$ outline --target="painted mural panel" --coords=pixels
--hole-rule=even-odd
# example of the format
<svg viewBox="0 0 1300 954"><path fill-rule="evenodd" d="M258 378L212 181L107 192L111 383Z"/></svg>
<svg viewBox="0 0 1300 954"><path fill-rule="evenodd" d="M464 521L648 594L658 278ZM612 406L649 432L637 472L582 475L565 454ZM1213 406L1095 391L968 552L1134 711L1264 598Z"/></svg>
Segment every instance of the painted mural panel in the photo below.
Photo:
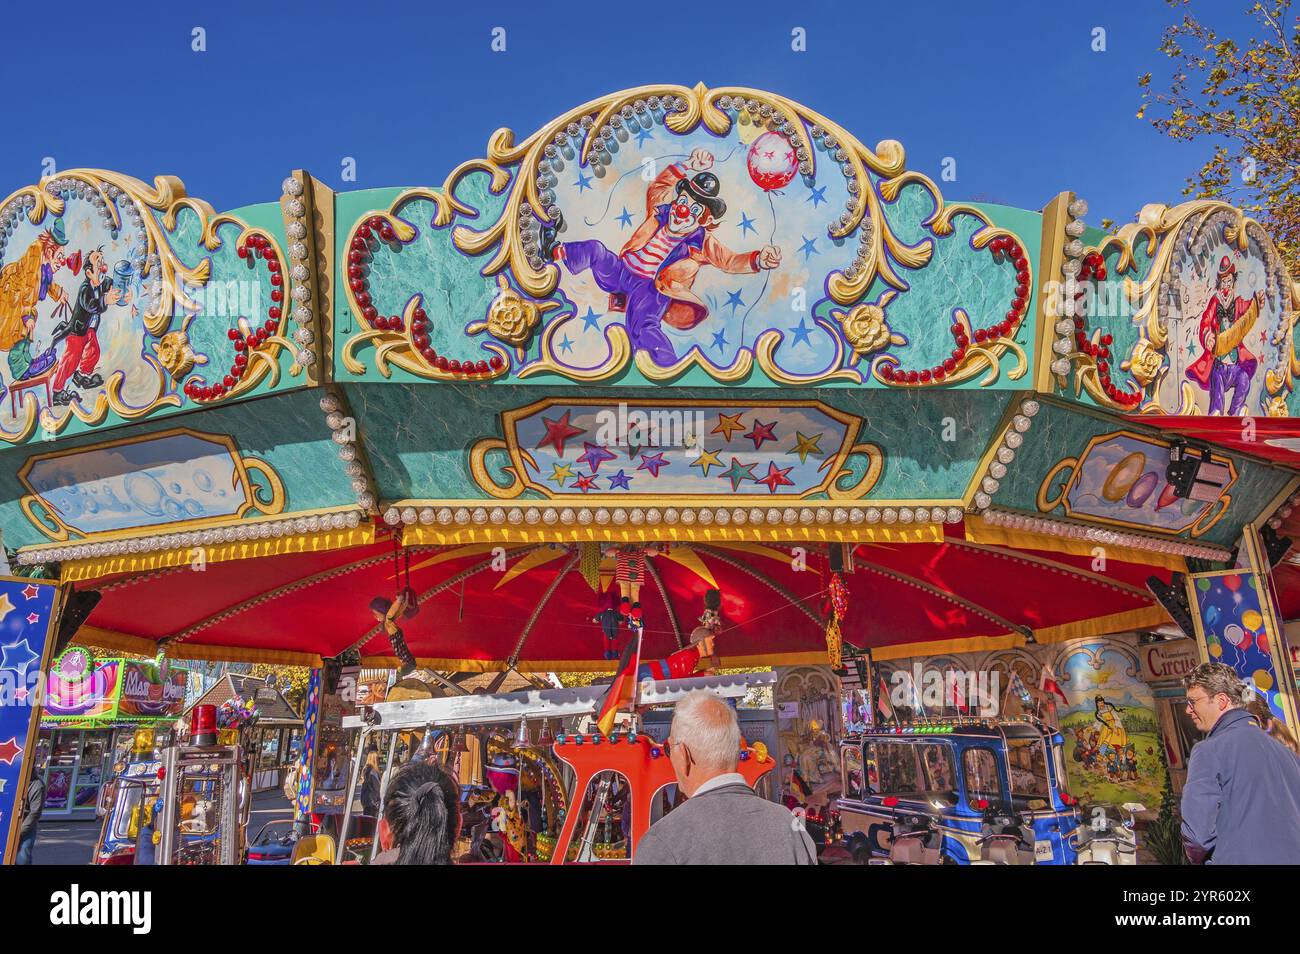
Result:
<svg viewBox="0 0 1300 954"><path fill-rule="evenodd" d="M291 343L279 334L292 292L291 272L272 232L231 216L218 216L203 202L186 197L178 179L159 178L153 188L131 177L94 170L71 170L14 193L0 208L0 440L19 442L39 431L51 438L69 427L96 426L110 417L129 421L160 409L210 403L247 393L265 382L273 386L280 377L279 353ZM278 211L256 217L278 226Z"/></svg>
<svg viewBox="0 0 1300 954"><path fill-rule="evenodd" d="M804 497L814 493L845 497L865 495L879 478L884 456L875 444L856 442L861 420L814 402L754 403L702 401L619 402L553 399L503 414L506 440L483 439L471 450L471 468L480 487L496 496L515 496L527 489L549 496L634 496L639 495L742 498L755 495ZM487 457L498 452L508 455L514 479L508 488L497 483Z"/></svg>
<svg viewBox="0 0 1300 954"><path fill-rule="evenodd" d="M1229 665L1268 705L1274 716L1294 729L1293 721L1281 673L1287 670L1274 656L1275 647L1286 644L1279 639L1273 616L1267 607L1266 584L1254 573L1243 569L1224 572L1190 575L1188 591L1192 602L1193 618L1209 659Z"/></svg>
<svg viewBox="0 0 1300 954"><path fill-rule="evenodd" d="M1295 377L1300 367L1295 351L1294 316L1300 305L1300 286L1293 282L1271 238L1255 220L1219 200L1200 200L1173 207L1152 204L1114 236L1089 231L1090 246L1079 239L1067 240L1064 292L1056 297L1058 357L1070 371L1057 371L1057 386L1078 395L1084 390L1095 403L1119 411L1191 415L1286 416L1296 412ZM1072 295L1068 282L1078 282Z"/></svg>
<svg viewBox="0 0 1300 954"><path fill-rule="evenodd" d="M1159 748L1162 744L1153 693L1141 676L1136 637L1114 636L984 653L953 654L919 659L897 660L878 664L885 688L925 685L924 679L933 672L935 685L948 687L928 703L926 693L910 690L894 697L894 709L913 717L991 715L990 709L1012 717L1028 711L1045 712L1064 735L1068 790L1085 805L1136 802L1158 808L1165 777Z"/></svg>
<svg viewBox="0 0 1300 954"><path fill-rule="evenodd" d="M442 188L403 191L385 208L359 209L340 249L347 306L361 328L342 339L341 364L353 375L364 375L370 358L382 376L395 367L431 379L474 378L667 381L693 373L736 384L757 371L774 383L915 387L960 382L1004 383L1024 375L1032 329L1026 326L1036 223L1023 239L973 205L947 206L929 178L906 171L902 146L889 140L870 150L824 117L775 94L699 87L644 87L603 98L562 115L516 146L506 130L491 141L487 157L458 166ZM441 320L444 314L473 316L465 323Z"/></svg>
<svg viewBox="0 0 1300 954"><path fill-rule="evenodd" d="M244 515L250 508L272 513L282 510L285 496L281 477L262 460L241 455L230 437L180 429L31 457L18 474L29 493L21 502L30 519L53 539L64 539L71 534L84 536L118 530L183 522L199 523Z"/></svg>
<svg viewBox="0 0 1300 954"><path fill-rule="evenodd" d="M0 862L11 863L17 844L21 801L25 780L31 773L40 696L38 679L49 661L58 589L54 584L11 577L0 578L0 690L4 698L0 708Z"/></svg>
<svg viewBox="0 0 1300 954"><path fill-rule="evenodd" d="M1230 458L1215 456L1214 461L1227 467L1231 475L1218 500L1207 502L1178 497L1165 475L1169 460L1169 444L1133 432L1117 431L1092 438L1079 457L1060 460L1044 481L1039 491L1039 509L1047 513L1059 506L1070 516L1081 516L1111 524L1169 533L1189 531L1192 536L1200 536L1221 518L1232 498L1228 493L1236 479L1236 467ZM1064 488L1054 492L1055 485L1063 480Z"/></svg>

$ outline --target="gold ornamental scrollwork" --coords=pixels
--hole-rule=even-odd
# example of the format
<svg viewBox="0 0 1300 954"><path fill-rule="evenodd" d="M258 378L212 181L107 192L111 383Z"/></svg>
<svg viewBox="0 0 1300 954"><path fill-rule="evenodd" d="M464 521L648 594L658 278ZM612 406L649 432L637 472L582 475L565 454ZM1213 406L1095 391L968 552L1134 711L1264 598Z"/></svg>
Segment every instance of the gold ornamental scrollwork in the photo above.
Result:
<svg viewBox="0 0 1300 954"><path fill-rule="evenodd" d="M157 282L158 291L140 317L147 336L153 338L139 357L156 374L156 390L143 404L130 404L122 394L128 375L120 369L110 373L88 409L76 400L63 409L39 408L34 395L23 395L25 418L14 432L0 427L0 440L15 444L29 439L38 425L49 436L60 434L74 418L89 426L101 425L111 411L126 421L139 419L162 407L181 407L182 399L167 386L169 377L178 391L196 364L204 364L208 356L194 355L187 338L188 324L203 307L190 296L186 289L206 286L211 278L211 260L206 258L193 266L184 264L169 241L183 209L197 215L201 246L210 252L220 248L219 226L231 223L241 231L237 246L243 248L251 235L260 236L283 264L287 261L275 237L265 230L252 228L235 216L217 214L208 202L186 195L183 183L176 177L158 176L152 186L130 176L101 169L74 169L55 173L13 193L1 206L23 196L33 200L25 215L32 225L39 225L49 216L62 216L68 203L58 192L55 182L76 183L103 205L103 212L115 232L123 229L122 203L132 203L137 210L145 244L140 280ZM223 396L224 401L251 391L269 374L273 387L279 376L278 350L292 346L287 339L273 334L262 349L249 351L247 372ZM284 300L289 302L293 283L288 268L282 269Z"/></svg>
<svg viewBox="0 0 1300 954"><path fill-rule="evenodd" d="M611 324L600 330L608 350L591 367L575 368L560 359L556 351L558 320L544 321L560 282L559 266L543 260L525 238L523 221L552 222L553 212L538 180L543 161L562 141L581 165L591 158L602 136L639 104L663 110L662 122L672 133L687 134L702 126L717 137L730 133L737 118L720 104L756 114L753 122L787 123L807 174L815 174L818 151L810 146L809 127L836 143L835 159L844 167L853 206L827 226L830 237L839 241L862 228L861 253L855 264L829 273L825 283L830 302L850 315L877 278L895 295L911 286L898 269L923 269L934 256L933 236L910 244L899 237L882 209L907 185L918 185L931 197L936 211L922 223L939 236L952 234L956 215L971 215L981 223L971 240L977 250L1001 235L1019 241L1009 230L996 228L982 211L970 205L946 205L933 180L905 170L905 152L899 143L886 139L871 150L829 118L781 96L742 87L709 88L699 85L648 85L593 99L554 118L520 142L510 129L498 129L489 139L485 156L456 166L439 188L406 190L386 209L361 214L346 240L349 244L363 225L379 215L400 242L410 242L415 230L400 218L403 205L418 198L435 204L434 227L451 226L452 245L465 255L482 258L481 275L498 279L499 292L486 317L467 324L467 335L487 333L502 345L486 341L481 347L504 358L500 366L474 375L474 380L492 380L510 372L512 355L519 378L553 375L582 382L607 381L623 373L632 364L648 380L666 383L696 369L725 384L743 381L756 367L771 380L784 385L807 385L838 381L861 385L867 375L854 364L868 353L838 333L843 324L815 314L811 319L835 341L835 352L824 370L808 374L788 373L777 364L776 353L784 335L774 329L762 333L723 368L707 359L697 345L667 368L634 351L625 331ZM344 344L341 361L351 374L362 375L367 365L357 356L361 347L374 347L377 371L387 378L391 365L432 380L464 379L424 361L412 343L409 319L401 330L367 328ZM945 383L954 384L985 374L985 386L999 379L1001 355L1010 351L1018 360L1008 377L1022 377L1029 362L1011 334L989 339L967 354ZM473 222L481 213L454 195L463 179L485 172L489 192L505 197L491 221ZM343 287L355 314L361 311L347 282Z"/></svg>
<svg viewBox="0 0 1300 954"><path fill-rule="evenodd" d="M1051 512L1063 503L1076 474L1079 462L1078 457L1070 457L1058 461L1048 473L1040 485L1037 493L1036 504L1040 512ZM1052 489L1059 481L1059 490L1055 496L1049 496ZM1066 470L1072 472L1062 479Z"/></svg>
<svg viewBox="0 0 1300 954"><path fill-rule="evenodd" d="M1135 222L1127 224L1095 246L1086 246L1080 257L1114 255L1113 271L1119 276L1137 269L1139 254L1151 259L1143 276L1127 276L1121 285L1125 299L1133 308L1131 323L1141 328L1139 340L1120 365L1145 393L1168 372L1169 325L1161 309L1161 293L1179 245L1176 239L1186 226L1195 231L1218 216L1228 216L1231 221L1225 228L1224 241L1241 251L1247 250L1253 237L1263 249L1273 248L1272 240L1259 222L1236 207L1217 199L1198 199L1172 207L1160 204L1145 205ZM1264 385L1271 399L1266 406L1268 415L1285 414L1285 397L1300 374L1300 358L1295 349L1294 324L1300 316L1300 283L1287 277L1281 285L1284 312L1278 333L1269 344L1280 347L1290 338L1285 378L1269 370ZM1104 389L1095 357L1078 349L1064 356L1074 365L1074 393L1085 391L1096 403L1114 411L1132 413L1134 407L1111 399ZM1179 408L1162 408L1158 392L1141 407L1141 413L1186 413L1194 405L1185 386L1179 388ZM1089 342L1096 345L1102 330L1095 328Z"/></svg>

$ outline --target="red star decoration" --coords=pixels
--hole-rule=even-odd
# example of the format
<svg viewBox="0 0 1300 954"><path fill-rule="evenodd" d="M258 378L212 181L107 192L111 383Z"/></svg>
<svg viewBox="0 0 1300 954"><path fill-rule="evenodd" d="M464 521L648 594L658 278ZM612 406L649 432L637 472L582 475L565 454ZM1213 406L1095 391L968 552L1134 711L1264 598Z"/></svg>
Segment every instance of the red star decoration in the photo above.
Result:
<svg viewBox="0 0 1300 954"><path fill-rule="evenodd" d="M26 700L29 694L28 690L24 688L20 688L15 690L14 696L17 701L22 702Z"/></svg>
<svg viewBox="0 0 1300 954"><path fill-rule="evenodd" d="M22 593L25 598L29 600L34 598L38 595L39 591L37 587L31 584L29 584L23 588Z"/></svg>
<svg viewBox="0 0 1300 954"><path fill-rule="evenodd" d="M793 486L793 481L786 476L793 467L793 466L782 469L777 469L774 462L769 462L769 469L765 477L756 480L757 483L766 484L769 488L770 493L775 493L778 486L787 485Z"/></svg>
<svg viewBox="0 0 1300 954"><path fill-rule="evenodd" d="M33 625L37 623L40 618L38 614L34 613L30 613L26 618L28 623Z"/></svg>
<svg viewBox="0 0 1300 954"><path fill-rule="evenodd" d="M536 447L540 448L549 444L555 447L558 456L563 457L565 450L565 443L568 439L585 433L585 429L579 428L570 424L571 410L566 410L559 420L543 417L542 421L546 428L546 434Z"/></svg>
<svg viewBox="0 0 1300 954"><path fill-rule="evenodd" d="M753 440L755 448L757 451L763 442L769 440L776 440L773 430L776 423L775 421L770 423L764 424L756 418L752 430L743 436Z"/></svg>
<svg viewBox="0 0 1300 954"><path fill-rule="evenodd" d="M584 494L594 487L595 474L586 475L580 474L569 487L580 489Z"/></svg>
<svg viewBox="0 0 1300 954"><path fill-rule="evenodd" d="M5 764L12 765L14 760L23 750L21 746L17 745L16 738L12 738L6 742L0 742L0 762L4 762Z"/></svg>

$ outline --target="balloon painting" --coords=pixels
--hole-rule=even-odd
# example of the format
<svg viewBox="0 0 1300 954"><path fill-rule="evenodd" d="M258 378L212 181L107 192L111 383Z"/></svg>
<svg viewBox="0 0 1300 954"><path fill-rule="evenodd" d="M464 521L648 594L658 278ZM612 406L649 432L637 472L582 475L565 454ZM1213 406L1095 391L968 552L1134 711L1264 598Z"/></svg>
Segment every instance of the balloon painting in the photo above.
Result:
<svg viewBox="0 0 1300 954"><path fill-rule="evenodd" d="M1250 683L1279 719L1286 720L1279 693L1271 692L1278 683L1271 647L1273 641L1268 629L1273 625L1261 606L1261 592L1254 574L1247 571L1234 571L1195 576L1193 613L1198 616L1209 659L1230 665L1245 683Z"/></svg>

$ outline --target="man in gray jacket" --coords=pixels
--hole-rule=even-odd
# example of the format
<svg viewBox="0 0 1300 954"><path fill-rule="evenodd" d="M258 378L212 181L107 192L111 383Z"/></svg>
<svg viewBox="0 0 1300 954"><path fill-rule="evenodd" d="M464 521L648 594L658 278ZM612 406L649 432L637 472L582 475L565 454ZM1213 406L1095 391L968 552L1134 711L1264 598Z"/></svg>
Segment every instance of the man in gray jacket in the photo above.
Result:
<svg viewBox="0 0 1300 954"><path fill-rule="evenodd" d="M788 810L755 794L737 770L741 736L735 712L726 702L701 689L687 695L677 704L667 746L679 787L688 799L653 825L639 841L634 856L634 864L816 864L815 846L799 819Z"/></svg>
<svg viewBox="0 0 1300 954"><path fill-rule="evenodd" d="M1266 734L1242 706L1242 682L1232 667L1219 663L1204 663L1186 677L1187 706L1195 726L1207 735L1193 748L1181 805L1183 839L1188 856L1195 863L1226 864L1300 864L1300 757Z"/></svg>
<svg viewBox="0 0 1300 954"><path fill-rule="evenodd" d="M17 849L14 864L19 865L32 865L32 857L37 834L37 828L43 810L46 793L46 787L43 777L38 768L34 768L32 776L25 791L23 800Z"/></svg>

